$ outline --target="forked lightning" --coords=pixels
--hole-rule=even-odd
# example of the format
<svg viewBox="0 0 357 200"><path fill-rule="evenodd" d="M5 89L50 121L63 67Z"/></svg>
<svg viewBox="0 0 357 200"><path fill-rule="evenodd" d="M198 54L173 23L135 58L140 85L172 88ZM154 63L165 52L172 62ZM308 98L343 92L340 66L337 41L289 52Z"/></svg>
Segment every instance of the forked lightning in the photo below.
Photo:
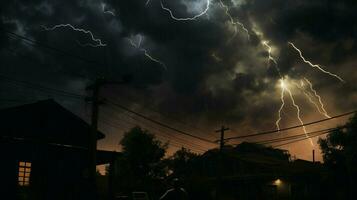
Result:
<svg viewBox="0 0 357 200"><path fill-rule="evenodd" d="M173 13L173 11L164 5L164 0L163 0L159 3L161 3L161 8L166 11L170 14L171 18L177 21L191 21L195 20L204 15L208 12L211 2L211 0L207 0L205 9L200 13L191 17L184 17L186 18L176 17Z"/></svg>
<svg viewBox="0 0 357 200"><path fill-rule="evenodd" d="M292 47L298 52L300 57L303 61L303 62L307 64L313 68L316 68L322 72L329 75L334 77L341 81L341 82L345 82L341 77L322 68L321 65L317 64L313 64L311 61L307 60L306 59L303 55L302 51L298 48L291 42L288 42L288 44Z"/></svg>
<svg viewBox="0 0 357 200"><path fill-rule="evenodd" d="M229 7L222 2L222 0L220 0L220 3L221 7L225 9L225 13L228 17L230 21L231 24L235 26L235 32L234 37L237 33L237 26L241 27L242 30L245 31L246 35L247 35L247 39L250 40L250 34L248 30L243 23L242 23L238 21L234 21L233 17L232 16L229 12Z"/></svg>
<svg viewBox="0 0 357 200"><path fill-rule="evenodd" d="M49 28L43 25L41 27L48 31L52 31L59 28L63 28L67 27L73 30L74 31L81 32L90 36L90 39L96 44L88 43L84 43L86 44L79 43L80 45L85 46L98 47L102 47L106 46L100 39L96 39L91 31L83 29L77 28L70 24L59 24Z"/></svg>
<svg viewBox="0 0 357 200"><path fill-rule="evenodd" d="M137 49L138 49L143 52L146 57L150 59L150 60L159 64L166 70L167 70L166 64L158 59L157 59L150 55L146 49L141 47L142 39L143 41L142 36L138 35L139 39L137 43L137 44L132 40L134 39L128 38L129 43L134 47Z"/></svg>

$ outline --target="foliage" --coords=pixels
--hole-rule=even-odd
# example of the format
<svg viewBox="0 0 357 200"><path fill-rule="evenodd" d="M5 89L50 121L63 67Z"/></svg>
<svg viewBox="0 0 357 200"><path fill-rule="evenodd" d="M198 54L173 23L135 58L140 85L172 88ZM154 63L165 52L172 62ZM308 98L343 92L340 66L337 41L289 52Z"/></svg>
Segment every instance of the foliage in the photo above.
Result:
<svg viewBox="0 0 357 200"><path fill-rule="evenodd" d="M343 126L339 126L333 131L327 135L325 139L319 139L319 144L323 155L324 163L327 167L330 170L328 174L327 181L331 187L328 191L332 192L336 196L333 198L342 199L346 199L348 198L353 199L357 194L355 190L356 185L357 171L356 167L357 163L357 115L355 115Z"/></svg>
<svg viewBox="0 0 357 200"><path fill-rule="evenodd" d="M167 164L169 169L172 173L172 176L177 177L182 177L180 178L186 177L192 173L193 169L193 163L196 158L198 158L198 155L185 148L181 148L181 149L177 151L167 160Z"/></svg>
<svg viewBox="0 0 357 200"><path fill-rule="evenodd" d="M324 163L330 166L355 166L357 163L357 115L356 115L348 121L344 126L340 126L329 134L327 135L326 139L320 139L319 144L323 154Z"/></svg>
<svg viewBox="0 0 357 200"><path fill-rule="evenodd" d="M119 158L117 166L117 178L123 186L121 187L126 187L128 189L143 189L148 185L152 184L153 181L158 179L163 178L166 173L164 170L163 164L161 161L165 155L167 147L167 144L164 144L155 138L155 136L146 130L144 130L139 127L134 127L129 131L125 133L123 139L119 142L122 146L123 152L122 150L123 156Z"/></svg>

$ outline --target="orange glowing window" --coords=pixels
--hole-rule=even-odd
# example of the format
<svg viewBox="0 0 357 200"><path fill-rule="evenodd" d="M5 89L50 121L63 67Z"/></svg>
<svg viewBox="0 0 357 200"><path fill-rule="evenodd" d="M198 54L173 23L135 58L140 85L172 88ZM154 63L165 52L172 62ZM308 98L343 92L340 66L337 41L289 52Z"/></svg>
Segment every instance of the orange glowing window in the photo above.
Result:
<svg viewBox="0 0 357 200"><path fill-rule="evenodd" d="M20 161L22 162L19 162L18 180L18 184L21 186L29 186L30 182L31 166L32 165L31 162L26 162Z"/></svg>

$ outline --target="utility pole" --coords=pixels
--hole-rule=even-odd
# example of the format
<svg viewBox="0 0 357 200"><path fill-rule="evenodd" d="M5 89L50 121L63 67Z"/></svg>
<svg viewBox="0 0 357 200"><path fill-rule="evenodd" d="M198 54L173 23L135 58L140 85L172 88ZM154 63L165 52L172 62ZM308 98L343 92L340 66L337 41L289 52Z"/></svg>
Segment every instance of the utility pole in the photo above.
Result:
<svg viewBox="0 0 357 200"><path fill-rule="evenodd" d="M88 171L89 180L95 184L96 184L96 164L97 142L98 132L97 128L98 126L99 108L100 102L99 98L100 88L103 83L104 80L100 78L97 78L94 83L93 85L87 87L86 89L88 90L92 90L92 95L88 100L92 102L91 125L89 140L89 173Z"/></svg>
<svg viewBox="0 0 357 200"><path fill-rule="evenodd" d="M227 131L231 129L227 128L222 125L221 129L215 131L218 133L220 133L220 152L219 157L220 161L218 166L221 167L218 170L218 174L217 181L218 181L217 185L216 198L217 200L221 199L222 191L222 180L223 160L223 150L225 142L224 141L224 135L225 131Z"/></svg>
<svg viewBox="0 0 357 200"><path fill-rule="evenodd" d="M221 129L215 131L219 133L220 133L220 150L222 153L224 146L224 135L225 131L231 130L230 129L223 126L222 125Z"/></svg>
<svg viewBox="0 0 357 200"><path fill-rule="evenodd" d="M88 177L91 182L91 185L92 183L95 190L96 188L96 166L97 154L96 156L97 150L98 129L99 107L101 103L102 103L99 97L100 93L100 88L104 85L118 85L125 84L131 81L132 77L128 75L127 76L123 76L122 81L107 81L103 78L97 78L94 83L94 84L87 87L86 90L92 90L92 96L86 99L87 100L92 102L92 107L91 126L88 144L89 152L88 150L89 162Z"/></svg>

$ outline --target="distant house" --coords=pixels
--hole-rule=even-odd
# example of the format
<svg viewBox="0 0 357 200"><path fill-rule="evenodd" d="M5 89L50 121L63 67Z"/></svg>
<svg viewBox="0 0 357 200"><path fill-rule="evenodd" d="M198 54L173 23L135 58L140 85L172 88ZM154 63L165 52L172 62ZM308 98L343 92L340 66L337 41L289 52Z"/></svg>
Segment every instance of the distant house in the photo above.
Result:
<svg viewBox="0 0 357 200"><path fill-rule="evenodd" d="M320 199L321 191L323 187L321 183L324 172L321 164L303 160L290 160L290 156L287 151L283 150L275 149L256 144L248 143L243 143L235 147L227 146L222 153L217 149L208 151L200 157L195 167L194 175L197 180L205 179L208 188L216 194L219 193L221 199L278 199ZM217 188L217 184L221 186L221 189Z"/></svg>
<svg viewBox="0 0 357 200"><path fill-rule="evenodd" d="M90 126L83 120L64 108L53 100L46 100L34 103L6 109L0 110L0 150L1 162L0 169L1 195L7 199L29 199L44 200L67 199L87 199L88 195L93 195L88 187L88 152L89 134ZM97 164L101 164L110 163L113 159L115 152L98 151L97 156ZM98 132L98 140L103 139L105 134Z"/></svg>

